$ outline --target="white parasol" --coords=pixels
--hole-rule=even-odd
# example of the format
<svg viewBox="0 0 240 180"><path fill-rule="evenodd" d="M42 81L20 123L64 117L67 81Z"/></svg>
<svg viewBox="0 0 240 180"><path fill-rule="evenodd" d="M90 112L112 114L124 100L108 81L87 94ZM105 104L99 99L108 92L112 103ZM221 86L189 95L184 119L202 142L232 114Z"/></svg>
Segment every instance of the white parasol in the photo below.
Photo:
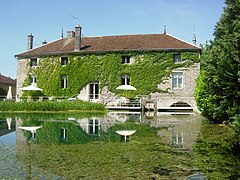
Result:
<svg viewBox="0 0 240 180"><path fill-rule="evenodd" d="M135 90L137 89L133 86L129 85L121 85L119 86L115 89L122 90Z"/></svg>
<svg viewBox="0 0 240 180"><path fill-rule="evenodd" d="M6 98L7 99L9 100L12 99L12 89L10 85L8 91Z"/></svg>
<svg viewBox="0 0 240 180"><path fill-rule="evenodd" d="M32 91L42 91L42 89L37 87L38 86L31 85L29 86L28 86L20 88L21 90Z"/></svg>

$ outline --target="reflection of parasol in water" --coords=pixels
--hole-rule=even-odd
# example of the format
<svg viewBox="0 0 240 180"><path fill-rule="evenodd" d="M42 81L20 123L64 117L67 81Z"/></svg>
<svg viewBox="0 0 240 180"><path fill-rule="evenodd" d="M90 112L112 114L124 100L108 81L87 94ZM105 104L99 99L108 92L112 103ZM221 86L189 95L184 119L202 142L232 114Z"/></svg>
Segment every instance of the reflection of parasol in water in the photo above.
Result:
<svg viewBox="0 0 240 180"><path fill-rule="evenodd" d="M124 136L124 140L126 141L127 140L127 136L129 136L135 133L137 131L135 130L119 130L117 131L116 132L116 133L122 136Z"/></svg>
<svg viewBox="0 0 240 180"><path fill-rule="evenodd" d="M17 127L24 130L30 131L32 136L31 139L34 139L35 138L36 130L40 128L42 128L42 126L36 126L32 127Z"/></svg>
<svg viewBox="0 0 240 180"><path fill-rule="evenodd" d="M8 126L8 130L12 129L11 128L11 124L12 118L10 117L8 118L6 118L7 124Z"/></svg>

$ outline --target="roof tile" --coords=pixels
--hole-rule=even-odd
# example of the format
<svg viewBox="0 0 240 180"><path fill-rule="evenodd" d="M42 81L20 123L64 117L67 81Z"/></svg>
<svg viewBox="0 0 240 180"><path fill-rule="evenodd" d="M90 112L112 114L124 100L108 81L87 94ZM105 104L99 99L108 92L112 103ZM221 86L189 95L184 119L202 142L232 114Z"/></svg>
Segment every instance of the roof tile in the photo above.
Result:
<svg viewBox="0 0 240 180"><path fill-rule="evenodd" d="M191 44L176 38L170 35L166 34L144 34L142 35L131 35L113 36L91 37L82 37L81 48L80 52L97 52L120 51L128 51L149 50L190 50L199 51L200 49L198 46ZM76 52L75 49L75 38L62 38L47 44L27 51L16 55L18 57L23 57L38 56L56 54L72 53Z"/></svg>

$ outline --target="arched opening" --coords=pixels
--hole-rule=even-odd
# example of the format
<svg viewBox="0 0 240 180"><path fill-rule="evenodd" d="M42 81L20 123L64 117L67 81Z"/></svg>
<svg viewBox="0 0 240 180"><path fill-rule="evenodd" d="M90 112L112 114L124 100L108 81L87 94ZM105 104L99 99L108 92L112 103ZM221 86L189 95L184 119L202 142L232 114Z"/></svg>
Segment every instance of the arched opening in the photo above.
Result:
<svg viewBox="0 0 240 180"><path fill-rule="evenodd" d="M192 107L187 103L182 101L178 101L178 102L172 104L170 107Z"/></svg>

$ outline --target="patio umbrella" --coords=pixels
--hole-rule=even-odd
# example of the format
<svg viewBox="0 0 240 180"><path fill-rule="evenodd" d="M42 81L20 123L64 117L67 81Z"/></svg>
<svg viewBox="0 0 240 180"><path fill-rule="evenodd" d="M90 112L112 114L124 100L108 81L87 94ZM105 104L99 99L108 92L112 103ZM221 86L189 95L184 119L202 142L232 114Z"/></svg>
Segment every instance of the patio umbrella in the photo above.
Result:
<svg viewBox="0 0 240 180"><path fill-rule="evenodd" d="M7 92L7 97L5 97L9 100L12 99L12 90L11 86L9 86L8 93Z"/></svg>
<svg viewBox="0 0 240 180"><path fill-rule="evenodd" d="M121 85L119 86L115 89L122 90L135 90L137 89L133 86L129 85Z"/></svg>
<svg viewBox="0 0 240 180"><path fill-rule="evenodd" d="M37 87L38 86L31 85L29 86L28 86L20 88L21 90L32 91L42 91L42 89Z"/></svg>

